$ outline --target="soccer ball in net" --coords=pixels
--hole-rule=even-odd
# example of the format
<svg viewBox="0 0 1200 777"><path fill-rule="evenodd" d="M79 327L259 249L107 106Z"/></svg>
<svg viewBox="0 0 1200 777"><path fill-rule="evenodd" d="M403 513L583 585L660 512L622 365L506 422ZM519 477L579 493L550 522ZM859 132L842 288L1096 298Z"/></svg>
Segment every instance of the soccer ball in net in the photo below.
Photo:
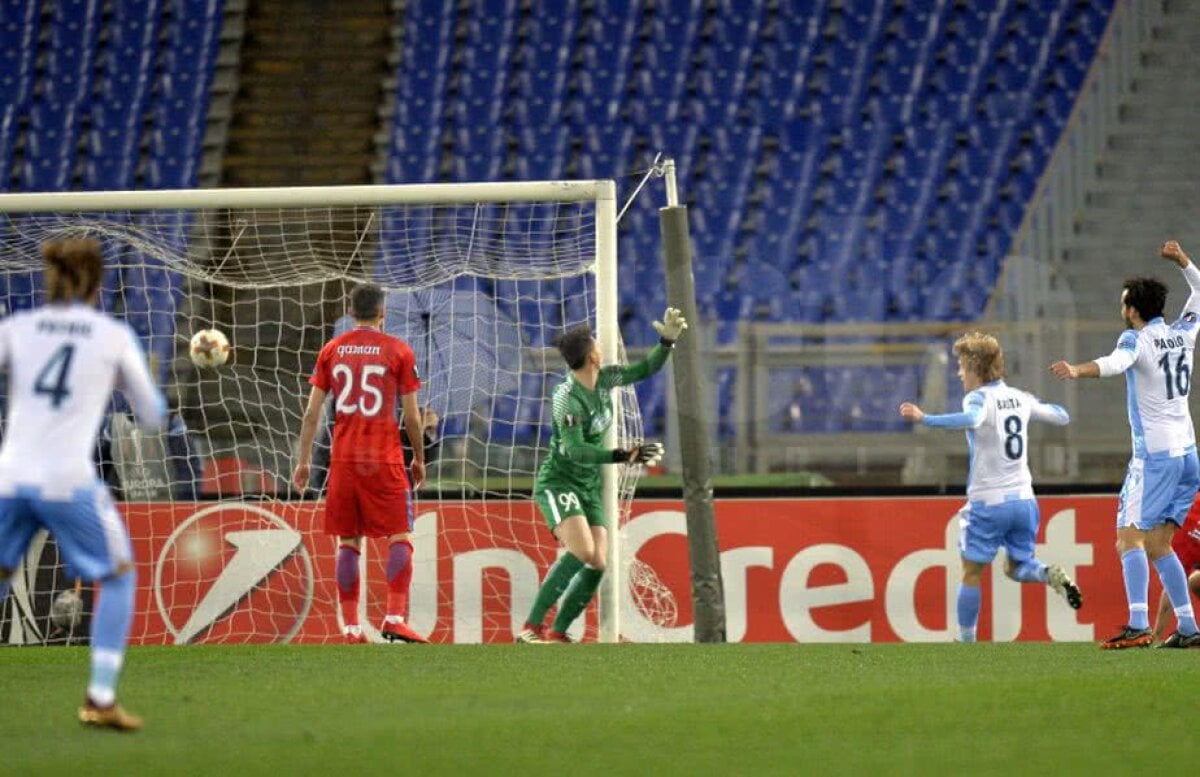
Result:
<svg viewBox="0 0 1200 777"><path fill-rule="evenodd" d="M190 341L189 354L192 362L199 367L217 367L225 364L228 359L230 351L230 345L225 335L221 331L214 329L205 329L195 333Z"/></svg>
<svg viewBox="0 0 1200 777"><path fill-rule="evenodd" d="M68 590L60 593L52 602L50 614L50 620L57 628L68 631L79 625L83 610L83 603L79 596L73 591Z"/></svg>

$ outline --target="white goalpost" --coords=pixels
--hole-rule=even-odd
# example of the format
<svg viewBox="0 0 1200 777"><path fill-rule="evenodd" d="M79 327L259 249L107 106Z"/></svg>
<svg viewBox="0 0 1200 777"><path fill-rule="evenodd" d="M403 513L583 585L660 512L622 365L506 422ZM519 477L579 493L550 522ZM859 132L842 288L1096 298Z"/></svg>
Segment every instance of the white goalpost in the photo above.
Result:
<svg viewBox="0 0 1200 777"><path fill-rule="evenodd" d="M100 306L135 327L172 408L170 429L145 435L130 422L119 394L105 420L96 466L118 493L138 558L139 593L133 640L140 643L322 641L341 637L331 570L334 542L320 533L321 465L303 494L288 485L299 422L317 349L345 326L345 295L359 281L377 282L388 292L385 330L412 344L422 376L421 404L429 408L430 483L416 495L414 576L410 622L439 641L502 641L518 630L542 576L558 550L528 495L550 433L549 392L566 371L552 344L559 332L582 323L594 326L608 364L625 358L618 325L617 204L612 180L261 189L0 194L0 297L9 312L41 304L40 243L67 235L99 238L107 261ZM621 599L640 608L639 617L661 626L675 626L676 601L651 568L622 554L618 526L627 521L640 467L605 467L603 499L610 522L609 572L602 585L599 618L588 622L602 642L621 639ZM0 644L76 639L84 626L46 604L75 586L49 542L39 541L26 557L15 595L0 606ZM234 349L229 365L199 369L186 356L191 334L209 327L226 333ZM607 445L628 447L641 439L641 419L633 389L625 386L615 398L616 417ZM382 606L382 553L365 551L364 622L377 624ZM319 435L317 464L328 447L328 433Z"/></svg>

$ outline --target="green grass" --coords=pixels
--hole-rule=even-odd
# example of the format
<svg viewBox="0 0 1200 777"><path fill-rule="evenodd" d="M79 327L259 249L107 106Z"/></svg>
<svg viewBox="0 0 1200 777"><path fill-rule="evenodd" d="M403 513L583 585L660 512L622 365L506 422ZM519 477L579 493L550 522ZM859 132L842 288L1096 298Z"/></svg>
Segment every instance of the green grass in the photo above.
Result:
<svg viewBox="0 0 1200 777"><path fill-rule="evenodd" d="M985 644L977 645L870 645L308 646L144 648L130 650L122 693L125 706L147 718L147 730L131 736L82 729L73 719L86 676L86 652L77 648L0 649L0 774L204 773L285 775L299 773L505 774L518 772L584 774L896 774L1097 774L1160 768L1188 770L1199 754L1193 700L1200 683L1200 652L1130 651L1107 653L1091 645Z"/></svg>

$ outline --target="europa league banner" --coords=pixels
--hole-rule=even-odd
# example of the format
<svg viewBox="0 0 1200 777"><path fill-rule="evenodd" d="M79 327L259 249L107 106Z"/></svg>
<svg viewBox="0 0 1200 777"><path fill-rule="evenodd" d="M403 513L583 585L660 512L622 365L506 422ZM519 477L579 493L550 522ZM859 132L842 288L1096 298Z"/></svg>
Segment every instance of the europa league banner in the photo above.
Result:
<svg viewBox="0 0 1200 777"><path fill-rule="evenodd" d="M871 641L950 641L954 635L954 599L959 575L957 511L962 499L942 498L719 500L716 506L730 641L864 642ZM124 504L138 562L139 598L133 641L148 644L338 641L341 632L333 570L334 540L320 532L321 503ZM410 624L436 642L509 642L521 625L539 583L558 551L531 503L524 501L423 501L418 503ZM1044 585L1020 585L1003 576L1002 554L985 580L979 636L985 640L1092 640L1126 618L1120 568L1113 551L1115 496L1043 498L1038 554L1046 561L1063 565L1084 590L1084 608L1076 613ZM623 638L640 642L690 641L692 634L685 520L680 501L637 501L623 533L624 552L638 563L624 566L620 612ZM370 540L361 560L365 592L360 619L373 638L383 615L385 546ZM591 637L595 630L594 606L576 634ZM1157 583L1153 584L1150 602L1157 602Z"/></svg>

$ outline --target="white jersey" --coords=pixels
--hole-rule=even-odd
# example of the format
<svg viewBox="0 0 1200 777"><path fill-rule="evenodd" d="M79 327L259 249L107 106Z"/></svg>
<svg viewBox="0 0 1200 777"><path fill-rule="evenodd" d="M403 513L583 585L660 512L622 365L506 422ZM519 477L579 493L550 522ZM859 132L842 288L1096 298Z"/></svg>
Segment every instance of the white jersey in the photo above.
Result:
<svg viewBox="0 0 1200 777"><path fill-rule="evenodd" d="M1114 353L1096 360L1102 377L1125 373L1127 388L1127 407L1132 437L1133 457L1140 458L1156 455L1172 457L1180 456L1195 445L1195 434L1188 403L1197 328L1197 315L1200 311L1200 270L1190 263L1183 273L1193 291L1179 320L1168 326L1161 317L1150 320L1142 329L1122 332Z"/></svg>
<svg viewBox="0 0 1200 777"><path fill-rule="evenodd" d="M924 425L932 427L966 429L970 460L967 490L968 500L994 504L1013 499L1032 499L1034 495L1027 457L1028 427L1031 420L1058 425L1069 424L1069 414L1060 406L1042 402L1031 394L1008 385L1001 379L969 392L963 398L963 413L925 416Z"/></svg>
<svg viewBox="0 0 1200 777"><path fill-rule="evenodd" d="M157 426L165 420L166 404L150 375L143 352L133 331L125 324L82 304L54 304L36 310L20 312L0 322L0 366L8 367L9 403L0 456L0 495L12 495L18 487L34 487L47 499L68 499L77 488L89 486L98 480L93 458L97 435L113 389L119 386L142 424Z"/></svg>

